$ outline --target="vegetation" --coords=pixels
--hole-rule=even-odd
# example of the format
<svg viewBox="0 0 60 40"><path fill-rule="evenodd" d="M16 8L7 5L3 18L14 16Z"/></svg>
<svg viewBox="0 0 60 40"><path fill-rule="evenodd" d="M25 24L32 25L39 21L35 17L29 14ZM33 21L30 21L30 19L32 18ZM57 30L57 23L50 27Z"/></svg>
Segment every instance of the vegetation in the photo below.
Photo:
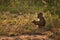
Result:
<svg viewBox="0 0 60 40"><path fill-rule="evenodd" d="M23 33L27 33L40 32L38 29L38 27L32 23L32 20L37 20L37 15L39 12L43 12L44 13L44 17L47 23L46 24L45 29L42 30L45 31L43 30L49 31L53 33L54 34L49 37L51 37L55 39L55 40L59 40L60 34L60 0L56 1L58 0L0 0L0 35L12 35L10 34L18 35Z"/></svg>

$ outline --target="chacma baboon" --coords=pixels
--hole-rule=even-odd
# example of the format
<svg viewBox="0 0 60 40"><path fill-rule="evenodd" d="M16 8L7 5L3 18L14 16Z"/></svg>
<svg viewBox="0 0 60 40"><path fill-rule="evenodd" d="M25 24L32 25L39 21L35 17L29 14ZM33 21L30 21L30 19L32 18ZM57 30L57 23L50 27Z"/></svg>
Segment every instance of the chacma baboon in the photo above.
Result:
<svg viewBox="0 0 60 40"><path fill-rule="evenodd" d="M38 25L39 29L40 27L44 27L46 23L46 22L43 16L43 13L39 13L37 18L40 20L38 21L33 20L32 23L35 23L33 24Z"/></svg>

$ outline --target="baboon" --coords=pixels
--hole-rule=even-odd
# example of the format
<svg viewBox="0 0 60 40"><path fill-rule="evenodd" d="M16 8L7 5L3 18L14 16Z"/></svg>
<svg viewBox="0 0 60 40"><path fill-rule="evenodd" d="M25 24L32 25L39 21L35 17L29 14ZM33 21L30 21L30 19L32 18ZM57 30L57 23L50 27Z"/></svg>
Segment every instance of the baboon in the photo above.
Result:
<svg viewBox="0 0 60 40"><path fill-rule="evenodd" d="M40 27L44 27L46 23L46 22L43 16L43 13L39 13L37 18L40 20L38 21L33 20L32 23L35 23L33 24L38 25L39 29Z"/></svg>

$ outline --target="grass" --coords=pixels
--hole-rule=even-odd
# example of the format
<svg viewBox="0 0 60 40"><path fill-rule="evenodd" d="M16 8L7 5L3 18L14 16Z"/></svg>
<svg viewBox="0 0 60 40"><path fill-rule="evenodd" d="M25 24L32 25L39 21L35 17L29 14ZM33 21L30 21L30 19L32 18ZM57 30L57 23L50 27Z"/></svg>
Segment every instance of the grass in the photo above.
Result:
<svg viewBox="0 0 60 40"><path fill-rule="evenodd" d="M6 4L6 3L4 3L5 1L2 2L3 4L0 5L0 35L9 35L9 36L13 34L13 35L18 35L23 33L33 33L33 32L36 32L36 31L39 32L38 30L38 27L32 23L32 20L37 20L37 15L39 12L44 12L44 17L46 21L46 26L45 26L45 29L43 29L43 32L44 30L49 31L53 33L53 35L50 36L55 39L54 39L59 40L60 34L59 33L60 33L60 30L59 29L60 29L60 18L59 17L60 17L60 5L59 5L60 4L60 1L59 0L58 1L55 0L55 1L54 0L53 1L52 0L50 1L43 0L42 2L41 0L20 0L20 1L16 1L14 2L14 1L11 1L11 3L8 3ZM56 2L54 3L54 2ZM57 14L59 14L57 15ZM58 33L56 34L56 33ZM7 1L6 1L7 2ZM57 30L58 30L58 31ZM58 35L57 35L58 34ZM28 40L29 40L29 39Z"/></svg>
<svg viewBox="0 0 60 40"><path fill-rule="evenodd" d="M10 14L10 13L3 13L3 14L1 13L0 21L1 20L0 23L1 23L1 26L0 27L2 27L2 29L1 30L3 30L4 29L4 30L7 30L10 29L10 31L13 31L14 30L15 33L16 30L22 30L23 31L24 30L25 31L25 30L29 30L32 31L33 30L34 31L36 28L35 25L32 23L32 20L34 20L34 19L36 20L37 19L37 16L36 13L34 14L34 13L32 14L29 13L27 14L27 13L23 14L24 15ZM47 30L51 30L51 28L57 27L56 28L60 26L59 24L60 24L60 21L58 15L51 15L51 14L47 13L44 14L44 17L45 17L47 23L46 23L46 28ZM17 17L15 17L16 15ZM4 29L5 26L5 29ZM33 15L35 15L33 16ZM48 23L48 22L50 22ZM58 23L56 24L56 23ZM33 18L32 17L33 17Z"/></svg>

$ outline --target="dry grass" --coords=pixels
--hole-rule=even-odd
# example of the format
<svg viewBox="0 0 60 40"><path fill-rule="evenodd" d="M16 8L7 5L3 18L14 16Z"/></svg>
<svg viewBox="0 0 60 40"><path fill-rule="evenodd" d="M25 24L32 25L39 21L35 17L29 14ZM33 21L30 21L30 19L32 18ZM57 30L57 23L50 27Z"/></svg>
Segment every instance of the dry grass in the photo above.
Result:
<svg viewBox="0 0 60 40"><path fill-rule="evenodd" d="M45 36L39 35L30 35L32 36L26 35L19 35L21 36L9 37L1 37L0 40L50 40L50 38L48 38L48 37L44 35Z"/></svg>
<svg viewBox="0 0 60 40"><path fill-rule="evenodd" d="M33 32L40 32L38 31L38 27L32 23L32 20L37 20L37 13L24 13L24 14L20 12L20 13L10 13L10 12L2 12L2 13L0 13L0 35L7 35L10 36L10 35L19 35L23 33L33 33ZM50 12L46 12L46 13L44 13L44 17L46 21L46 26L45 26L45 29L43 29L44 32L46 30L46 31L49 31L52 32L54 34L57 32L57 33L60 33L60 30L59 29L60 29L60 19L58 15L51 15ZM57 30L59 30L57 31ZM47 33L49 33L47 32ZM59 28L59 29L58 28ZM56 37L56 36L55 37ZM58 38L57 39L58 39Z"/></svg>

